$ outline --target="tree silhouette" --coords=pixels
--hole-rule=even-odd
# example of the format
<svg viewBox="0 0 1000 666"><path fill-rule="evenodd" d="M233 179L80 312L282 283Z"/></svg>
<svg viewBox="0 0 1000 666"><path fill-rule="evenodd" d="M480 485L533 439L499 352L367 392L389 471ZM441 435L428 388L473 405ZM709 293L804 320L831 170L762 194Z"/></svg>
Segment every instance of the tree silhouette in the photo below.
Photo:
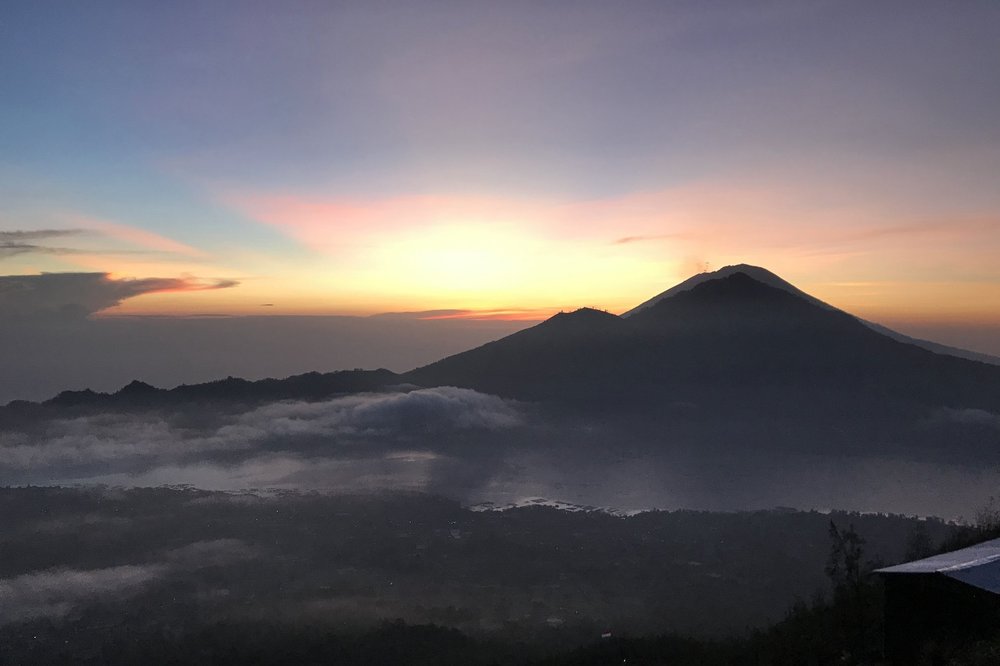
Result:
<svg viewBox="0 0 1000 666"><path fill-rule="evenodd" d="M841 529L831 520L829 527L831 548L825 572L831 580L834 590L833 602L840 625L840 630L855 659L861 659L878 651L878 646L874 645L879 616L878 589L869 582L873 564L864 560L865 539L858 534L851 523L847 529Z"/></svg>

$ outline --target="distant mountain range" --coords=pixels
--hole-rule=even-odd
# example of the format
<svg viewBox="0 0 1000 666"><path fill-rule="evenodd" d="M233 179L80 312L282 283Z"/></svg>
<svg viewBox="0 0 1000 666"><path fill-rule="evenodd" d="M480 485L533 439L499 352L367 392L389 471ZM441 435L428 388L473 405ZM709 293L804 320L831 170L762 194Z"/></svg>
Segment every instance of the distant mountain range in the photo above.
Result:
<svg viewBox="0 0 1000 666"><path fill-rule="evenodd" d="M65 392L43 404L50 407L152 406L195 401L236 401L246 403L287 399L317 399L337 394L403 387L455 386L552 406L559 410L613 418L672 439L697 442L730 442L736 438L752 443L891 449L941 443L944 436L956 450L999 444L1000 432L990 419L1000 411L1000 367L986 362L994 359L909 338L857 318L808 295L763 268L739 265L695 276L620 316L590 308L561 313L535 326L400 375L386 370L317 373L251 382L234 378L164 391L136 381L115 393ZM30 409L29 403L12 403L9 409Z"/></svg>

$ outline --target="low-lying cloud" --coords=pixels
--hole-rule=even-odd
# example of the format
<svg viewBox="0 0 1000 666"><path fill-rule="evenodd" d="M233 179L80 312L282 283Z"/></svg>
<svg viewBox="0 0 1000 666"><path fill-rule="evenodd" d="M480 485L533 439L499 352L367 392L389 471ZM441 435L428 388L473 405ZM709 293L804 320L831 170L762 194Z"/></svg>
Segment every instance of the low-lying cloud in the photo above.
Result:
<svg viewBox="0 0 1000 666"><path fill-rule="evenodd" d="M188 570L225 565L240 561L254 559L260 556L261 552L258 548L238 539L228 538L209 540L197 541L164 553L164 559L170 566Z"/></svg>
<svg viewBox="0 0 1000 666"><path fill-rule="evenodd" d="M488 459L495 459L490 444L527 424L521 407L516 403L467 389L445 387L394 393L357 394L318 402L284 401L233 414L206 412L200 415L159 413L103 414L50 420L17 430L0 433L0 482L18 484L86 481L146 485L193 483L202 487L230 489L277 485L300 487L357 489L400 486L415 489L427 487L439 474L454 475L464 453L478 462L468 467L489 470Z"/></svg>
<svg viewBox="0 0 1000 666"><path fill-rule="evenodd" d="M299 435L409 437L462 430L511 428L520 424L522 419L512 404L495 396L453 387L442 387L394 394L352 396L324 402L283 402L271 404L243 415L232 428L237 432L254 435L258 437Z"/></svg>
<svg viewBox="0 0 1000 666"><path fill-rule="evenodd" d="M948 422L963 425L995 428L1000 430L1000 414L996 414L985 410L977 409L964 409L944 408L939 411L936 416L936 420L940 422Z"/></svg>
<svg viewBox="0 0 1000 666"><path fill-rule="evenodd" d="M144 592L172 575L182 575L209 567L222 566L262 557L261 549L238 539L225 538L192 542L182 547L160 552L153 562L89 569L57 568L30 572L0 580L0 625L43 618L56 619L62 618L89 604L97 602L121 602Z"/></svg>
<svg viewBox="0 0 1000 666"><path fill-rule="evenodd" d="M161 564L146 565L125 565L91 570L59 569L31 573L0 580L0 624L42 618L61 618L83 604L99 600L120 600L136 595L164 576L168 570L168 566Z"/></svg>

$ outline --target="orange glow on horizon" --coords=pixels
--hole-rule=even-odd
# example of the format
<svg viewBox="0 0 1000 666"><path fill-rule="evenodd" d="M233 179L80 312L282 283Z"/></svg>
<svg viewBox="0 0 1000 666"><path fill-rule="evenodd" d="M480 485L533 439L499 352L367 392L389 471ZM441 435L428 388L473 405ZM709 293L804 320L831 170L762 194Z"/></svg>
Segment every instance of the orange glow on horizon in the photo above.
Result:
<svg viewBox="0 0 1000 666"><path fill-rule="evenodd" d="M1000 321L999 220L992 214L970 212L950 219L925 218L906 213L846 206L819 206L801 189L719 181L698 183L593 200L568 200L437 193L363 199L267 192L219 195L221 202L245 217L289 239L280 251L257 245L212 253L136 227L81 215L63 216L100 233L79 238L80 248L69 253L10 259L27 270L83 270L112 273L116 277L188 279L189 285L131 297L100 316L135 315L194 316L210 314L257 315L367 315L396 312L453 311L427 318L538 321L559 311L587 306L622 313L698 272L739 263L761 265L822 300L864 318L990 324ZM221 279L240 283L228 289L197 288ZM102 252L95 244L104 237L118 243Z"/></svg>
<svg viewBox="0 0 1000 666"><path fill-rule="evenodd" d="M560 311L555 309L533 310L529 311L517 310L475 311L466 311L458 313L427 316L419 318L426 321L441 320L452 320L456 319L482 321L492 320L497 321L520 321L531 322L542 321L549 318Z"/></svg>

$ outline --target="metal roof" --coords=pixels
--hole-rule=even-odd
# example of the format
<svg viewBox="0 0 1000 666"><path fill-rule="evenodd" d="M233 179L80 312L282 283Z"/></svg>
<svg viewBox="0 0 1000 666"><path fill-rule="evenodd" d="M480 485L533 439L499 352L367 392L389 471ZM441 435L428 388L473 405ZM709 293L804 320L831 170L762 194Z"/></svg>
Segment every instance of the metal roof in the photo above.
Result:
<svg viewBox="0 0 1000 666"><path fill-rule="evenodd" d="M886 574L939 574L1000 595L1000 539L995 539L962 549L890 567L879 569L875 573Z"/></svg>

